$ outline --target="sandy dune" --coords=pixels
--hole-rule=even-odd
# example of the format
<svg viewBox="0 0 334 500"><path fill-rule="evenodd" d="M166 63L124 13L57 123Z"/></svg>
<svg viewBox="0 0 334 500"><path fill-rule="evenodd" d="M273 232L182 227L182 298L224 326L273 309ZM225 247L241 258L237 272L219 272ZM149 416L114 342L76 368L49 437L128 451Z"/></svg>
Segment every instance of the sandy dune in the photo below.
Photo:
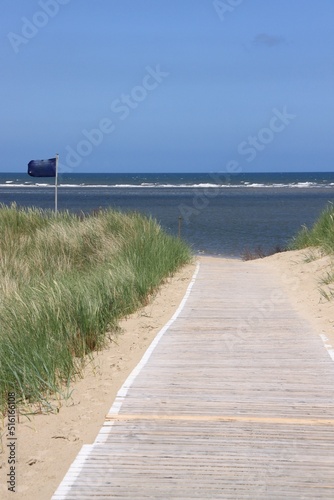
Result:
<svg viewBox="0 0 334 500"><path fill-rule="evenodd" d="M188 266L178 273L164 285L148 305L122 322L122 333L110 341L106 349L96 355L93 361L87 366L83 378L78 380L69 390L70 395L67 400L53 401L53 411L47 414L45 409L40 413L27 417L20 416L20 422L17 426L18 445L17 450L19 461L17 468L17 492L14 498L37 499L49 499L57 487L83 444L92 443L104 422L104 418L123 382L140 359L153 338L160 329L171 317L181 301L195 268L195 263ZM269 267L277 272L277 280L281 282L295 308L314 325L317 333L327 336L329 344L334 345L334 302L328 302L319 292L319 280L331 271L330 258L314 254L316 259L306 262L306 256L311 255L308 250L278 254L262 260L263 272ZM13 494L7 493L6 476L8 472L7 451L0 455L0 498L13 498ZM2 429L2 444L6 446L6 438ZM328 285L322 287L328 291ZM244 265L252 265L251 261Z"/></svg>

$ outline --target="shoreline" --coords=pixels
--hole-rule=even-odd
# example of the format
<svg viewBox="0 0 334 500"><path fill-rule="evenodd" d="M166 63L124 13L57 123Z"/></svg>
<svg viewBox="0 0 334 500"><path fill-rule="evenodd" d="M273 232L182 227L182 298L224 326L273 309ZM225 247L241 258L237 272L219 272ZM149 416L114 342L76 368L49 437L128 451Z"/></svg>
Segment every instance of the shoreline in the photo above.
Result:
<svg viewBox="0 0 334 500"><path fill-rule="evenodd" d="M94 355L94 359L86 367L83 378L78 379L70 388L71 394L67 401L54 400L55 407L60 406L59 410L49 414L38 414L28 417L20 416L20 421L17 425L18 447L17 487L16 498L32 498L39 500L50 498L60 483L83 444L88 444L94 441L116 396L117 392L133 369L138 363L156 335L171 318L181 302L195 270L197 259L201 260L222 258L217 256L195 256L192 264L186 266L178 272L163 285L147 305L119 323L123 332L110 340L107 347ZM327 269L331 269L331 257L320 257L310 262L304 262L309 249L279 253L262 259L245 262L245 266L261 265L265 273L268 266L276 272L277 278L296 310L311 322L319 335L326 335L329 344L334 345L334 304L321 298L318 288L318 281ZM0 457L1 498L12 498L12 494L5 489L7 468L6 458L3 453ZM236 259L223 258L232 261ZM5 446L5 436L2 441Z"/></svg>

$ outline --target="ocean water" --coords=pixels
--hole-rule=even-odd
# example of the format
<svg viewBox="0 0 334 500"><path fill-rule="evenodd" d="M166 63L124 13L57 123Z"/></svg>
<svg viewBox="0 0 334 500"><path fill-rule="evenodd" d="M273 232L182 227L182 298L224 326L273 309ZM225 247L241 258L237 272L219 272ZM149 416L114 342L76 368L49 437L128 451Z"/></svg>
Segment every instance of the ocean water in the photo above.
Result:
<svg viewBox="0 0 334 500"><path fill-rule="evenodd" d="M138 211L154 217L170 233L176 235L181 221L181 235L192 247L195 253L225 256L239 258L247 250L253 251L257 246L267 251L277 246L285 246L303 225L311 226L328 203L334 203L334 172L332 173L306 173L242 174L227 176L223 174L63 174L59 176L58 199L58 209L88 213L99 208L113 207L122 211ZM45 209L54 209L54 178L33 178L23 173L10 174L0 173L0 202L7 204L15 202L20 206L35 206Z"/></svg>

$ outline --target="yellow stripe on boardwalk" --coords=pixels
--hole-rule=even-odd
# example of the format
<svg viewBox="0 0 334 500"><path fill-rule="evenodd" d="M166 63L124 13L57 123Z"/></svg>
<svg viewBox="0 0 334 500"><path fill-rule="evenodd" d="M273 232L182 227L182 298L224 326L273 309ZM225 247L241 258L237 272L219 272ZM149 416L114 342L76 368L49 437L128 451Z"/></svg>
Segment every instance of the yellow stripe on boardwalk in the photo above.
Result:
<svg viewBox="0 0 334 500"><path fill-rule="evenodd" d="M177 313L159 334L140 363L120 390L93 445L84 445L55 494L54 499L71 499L112 498L132 500L257 499L334 499L334 364L319 336L305 320L295 312L273 274L261 263L249 263L219 259L202 259L200 269Z"/></svg>

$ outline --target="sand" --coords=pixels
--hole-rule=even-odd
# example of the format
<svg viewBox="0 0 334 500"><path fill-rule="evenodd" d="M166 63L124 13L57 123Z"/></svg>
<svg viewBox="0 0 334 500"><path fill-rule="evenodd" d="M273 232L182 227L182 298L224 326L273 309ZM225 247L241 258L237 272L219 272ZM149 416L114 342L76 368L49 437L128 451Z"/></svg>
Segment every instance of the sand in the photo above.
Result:
<svg viewBox="0 0 334 500"><path fill-rule="evenodd" d="M195 269L195 263L185 267L162 285L148 305L120 322L121 333L111 339L106 348L97 354L84 371L83 378L76 381L68 390L69 398L53 402L54 411L47 414L45 410L29 417L20 416L20 421L16 427L17 438L16 451L19 462L16 467L17 489L15 494L7 491L6 475L9 471L7 461L7 450L0 454L0 499L46 500L51 498L83 444L89 444L94 441L101 427L118 391L132 370L138 363L149 345L160 329L169 321L181 302ZM1 424L2 448L6 447L7 439L4 433L7 423L7 419Z"/></svg>
<svg viewBox="0 0 334 500"><path fill-rule="evenodd" d="M136 365L157 333L172 316L182 299L195 269L195 262L176 274L165 283L148 305L121 322L122 333L111 339L107 347L97 354L85 370L84 376L70 386L68 398L53 402L54 410L48 414L45 409L29 418L20 416L20 421L17 425L17 453L19 460L16 471L17 477L17 492L14 496L6 491L6 476L8 472L7 451L0 455L0 498L9 498L43 500L49 499L61 481L83 444L89 444L93 442L103 424L105 416L111 406L119 388ZM314 325L315 333L326 335L330 343L334 346L334 302L329 302L323 298L318 289L319 280L331 270L330 258L314 253L314 260L304 261L310 251L298 251L279 254L255 262L263 265L264 272L273 271L285 290L295 308ZM7 442L2 430L2 440L4 446ZM254 265L251 261L244 265Z"/></svg>
<svg viewBox="0 0 334 500"><path fill-rule="evenodd" d="M330 274L334 274L334 262L329 256L325 256L316 250L307 249L303 250L280 253L261 260L265 270L267 265L276 272L277 278L281 283L287 294L291 303L297 311L313 325L316 334L325 335L328 339L328 343L334 346L334 295L333 300L329 300L324 297L323 293L330 294L331 288L334 294L334 286L326 285L321 282Z"/></svg>

